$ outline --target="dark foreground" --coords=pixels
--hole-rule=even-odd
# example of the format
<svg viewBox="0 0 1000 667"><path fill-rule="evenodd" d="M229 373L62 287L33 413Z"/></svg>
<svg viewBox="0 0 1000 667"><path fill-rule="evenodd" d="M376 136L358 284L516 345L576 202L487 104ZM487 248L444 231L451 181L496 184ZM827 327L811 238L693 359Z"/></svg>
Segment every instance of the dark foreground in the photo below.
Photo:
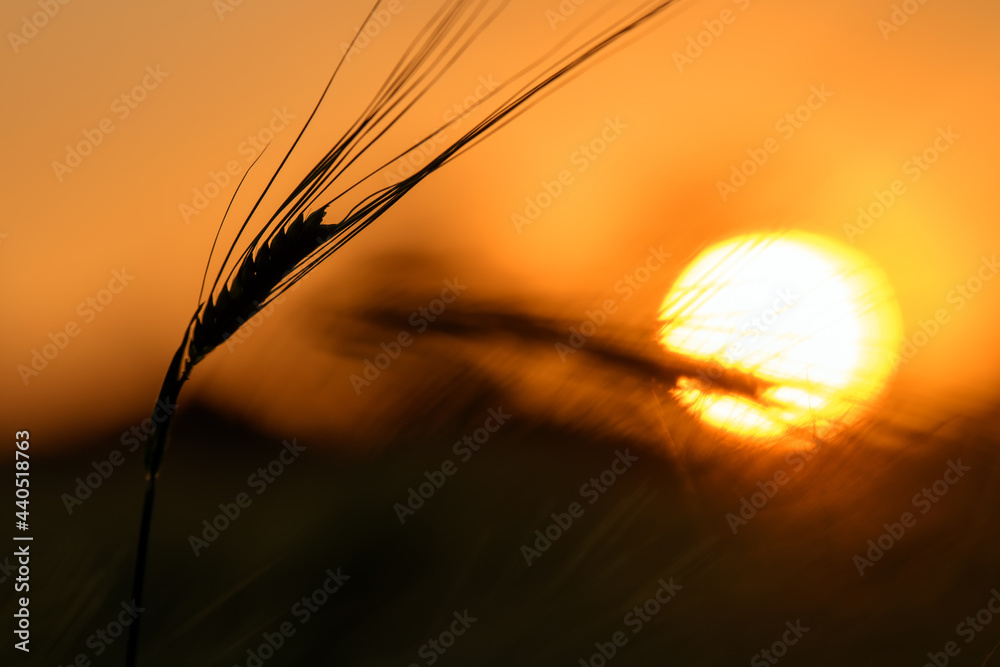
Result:
<svg viewBox="0 0 1000 667"><path fill-rule="evenodd" d="M417 421L377 455L344 457L319 442L296 440L297 449L197 408L181 414L167 460L155 512L140 665L213 665L747 665L899 665L948 664L986 665L1000 638L1000 455L998 429L983 420L955 421L933 434L903 434L901 447L866 447L875 432L807 454L698 456L695 431L685 434L684 454L511 417L476 450L453 444L483 425L499 399L468 399L464 419L444 429ZM140 456L134 454L69 515L60 496L119 443L112 435L71 459L34 461L31 665L122 665L126 642L115 622L129 619L129 586L141 496ZM254 471L281 457L286 461L263 475ZM5 617L11 619L15 603L5 591ZM411 486L430 498L408 500Z"/></svg>

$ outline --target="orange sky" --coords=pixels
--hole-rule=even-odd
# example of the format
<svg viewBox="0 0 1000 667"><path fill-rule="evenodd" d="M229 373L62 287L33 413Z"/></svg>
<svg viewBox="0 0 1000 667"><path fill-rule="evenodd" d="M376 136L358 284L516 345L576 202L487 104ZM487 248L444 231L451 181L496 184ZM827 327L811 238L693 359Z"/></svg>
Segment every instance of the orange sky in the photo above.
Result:
<svg viewBox="0 0 1000 667"><path fill-rule="evenodd" d="M749 230L796 227L853 243L883 267L897 291L908 338L942 309L948 320L901 371L897 391L927 398L974 396L995 387L1000 358L996 335L1000 280L986 280L970 298L956 295L955 286L992 272L982 262L1000 252L1000 228L993 180L1000 141L994 113L1000 84L999 5L989 0L926 3L897 30L888 31L893 2L802 3L791 0L684 1L640 37L599 62L497 135L430 179L307 281L236 355L222 350L197 371L190 392L252 407L272 424L292 424L316 408L278 396L281 382L318 383L317 369L334 375L329 395L350 397L344 368L321 364L302 314L350 280L374 257L400 248L446 256L482 294L531 293L583 313L656 245L685 258L701 245ZM0 226L0 271L10 294L4 322L0 382L8 428L31 420L64 437L120 423L147 411L192 310L209 246L236 178L187 222L181 209L233 160L240 175L256 152L247 136L275 128L274 151L259 163L266 173L297 131L369 4L246 1L220 17L211 0L152 6L121 1L64 4L30 39L10 38L0 63L6 90L2 178L7 212ZM415 118L414 127L438 120L491 77L500 78L609 3L590 0L562 23L549 25L558 2L514 2L481 47L460 65ZM308 146L313 157L361 99L366 75L389 62L433 4L401 0L399 13L353 61ZM532 224L518 231L511 219L566 169L573 175L563 194ZM681 265L674 265L628 306L628 321L649 321ZM723 202L718 183L767 145L767 161ZM27 0L12 0L0 8L4 32L20 32L39 5ZM891 205L862 234L848 226L898 181ZM25 381L18 369L51 341L66 343L43 371ZM52 167L88 135L101 140L71 171ZM578 150L611 127L614 140L592 161ZM912 160L925 152L935 161L924 170ZM679 57L700 35L706 46ZM781 122L797 110L805 120Z"/></svg>

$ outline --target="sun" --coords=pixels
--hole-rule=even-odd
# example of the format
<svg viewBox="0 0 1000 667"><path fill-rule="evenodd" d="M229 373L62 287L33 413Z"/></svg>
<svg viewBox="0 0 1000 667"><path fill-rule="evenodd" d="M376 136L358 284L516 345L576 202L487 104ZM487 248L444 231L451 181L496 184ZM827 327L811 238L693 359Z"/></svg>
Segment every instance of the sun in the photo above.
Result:
<svg viewBox="0 0 1000 667"><path fill-rule="evenodd" d="M664 299L660 314L660 343L672 353L689 358L705 368L695 377L682 377L671 391L682 405L706 423L742 438L766 442L785 435L823 436L859 419L869 410L891 374L902 336L901 320L892 287L878 266L854 249L814 234L790 232L740 236L704 250L682 273ZM713 380L735 372L752 376L759 388L755 395L732 392Z"/></svg>

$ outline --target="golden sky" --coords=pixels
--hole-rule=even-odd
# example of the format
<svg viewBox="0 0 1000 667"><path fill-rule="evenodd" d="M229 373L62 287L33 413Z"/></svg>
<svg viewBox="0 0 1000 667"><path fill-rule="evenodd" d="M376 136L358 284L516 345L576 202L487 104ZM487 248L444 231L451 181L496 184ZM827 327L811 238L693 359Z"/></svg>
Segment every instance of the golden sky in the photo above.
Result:
<svg viewBox="0 0 1000 667"><path fill-rule="evenodd" d="M1000 141L995 109L1000 87L1000 6L990 0L897 3L917 10L904 18L889 1L712 0L683 2L473 151L434 175L303 284L234 355L222 348L195 373L190 393L256 411L271 424L294 423L298 418L344 420L279 390L288 383L325 388L325 397L353 398L348 378L356 362L323 361L309 326L317 304L348 300L375 258L400 250L441 256L478 295L528 294L580 314L612 292L616 281L659 245L678 259L626 308L625 321L652 322L664 293L696 248L743 232L791 227L850 243L881 265L897 293L908 340L922 329L937 331L901 369L894 391L936 404L960 403L995 390L1000 361L997 333L1000 280L993 280L1000 239L994 180ZM182 1L154 5L121 1L69 2L31 28L38 2L11 0L0 11L8 42L2 58L6 157L0 166L7 210L0 227L0 269L8 294L0 366L6 421L30 420L63 437L127 422L148 411L195 302L209 246L236 182L270 134L274 143L257 167L268 174L304 121L346 43L371 6L363 2ZM488 82L497 81L614 3L590 0L558 21L559 1L513 2L492 30L413 116L415 129L439 121ZM377 36L353 57L314 131L306 136L307 159L322 153L375 80L437 3L400 0ZM563 192L527 227L511 219L562 175ZM50 344L62 347L37 375L25 373L37 351ZM83 143L78 161L67 150ZM859 225L859 208L873 215Z"/></svg>

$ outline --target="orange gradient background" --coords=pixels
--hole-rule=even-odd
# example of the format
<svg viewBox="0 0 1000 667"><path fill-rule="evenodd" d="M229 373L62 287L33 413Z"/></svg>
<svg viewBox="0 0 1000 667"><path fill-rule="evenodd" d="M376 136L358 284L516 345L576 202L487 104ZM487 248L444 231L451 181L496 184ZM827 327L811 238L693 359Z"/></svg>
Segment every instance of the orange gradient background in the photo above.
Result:
<svg viewBox="0 0 1000 667"><path fill-rule="evenodd" d="M315 308L348 299L373 260L400 249L440 255L476 296L515 294L564 305L577 320L647 255L649 245L661 246L677 260L625 308L621 322L651 323L673 279L699 248L741 233L792 227L849 242L845 228L898 178L907 190L853 245L880 264L897 292L907 339L942 308L951 319L898 373L890 396L927 405L929 415L995 397L1000 359L1000 280L990 281L960 310L947 296L1000 250L996 178L1000 141L995 115L1000 89L1000 6L990 0L928 3L885 40L877 24L892 14L891 1L850 0L834 3L754 0L683 2L486 142L430 178L307 280L235 354L221 348L197 369L186 397L206 400L280 429L305 423L347 428L358 408L379 395L355 396L348 379L358 361L331 358L316 341ZM257 165L267 175L303 123L342 51L371 6L367 2L271 2L247 0L220 19L210 0L150 5L118 1L68 3L15 54L8 41L0 62L5 87L3 184L5 212L0 228L0 270L7 289L0 363L4 421L12 429L31 422L52 441L134 422L147 414L192 310L209 248L237 179L187 224L178 209L232 159L248 166L239 144L268 123L276 106L296 116ZM459 65L414 120L433 123L475 89L480 78L511 73L514 52L537 52L609 3L590 0L553 31L545 15L559 2L514 2L477 51ZM428 12L417 0L402 0L403 11L350 63L306 143L305 166L328 146L372 82L364 76L390 62ZM535 223L518 232L510 218L564 169L573 169L574 182ZM771 136L781 148L725 203L716 184ZM59 183L51 165L106 116L116 129ZM39 376L24 384L17 369L72 320L82 329ZM598 135L609 118L628 126L601 157L580 173L570 162L575 150ZM737 18L681 72L674 55L727 8ZM932 145L941 127L961 136L917 182L903 173L903 163ZM124 267L135 279L88 324L76 309ZM123 120L111 110L112 101L140 83L148 65L170 74ZM833 96L788 140L774 124L807 101L812 86L825 86ZM39 6L27 0L11 0L0 9L0 26L15 32Z"/></svg>

